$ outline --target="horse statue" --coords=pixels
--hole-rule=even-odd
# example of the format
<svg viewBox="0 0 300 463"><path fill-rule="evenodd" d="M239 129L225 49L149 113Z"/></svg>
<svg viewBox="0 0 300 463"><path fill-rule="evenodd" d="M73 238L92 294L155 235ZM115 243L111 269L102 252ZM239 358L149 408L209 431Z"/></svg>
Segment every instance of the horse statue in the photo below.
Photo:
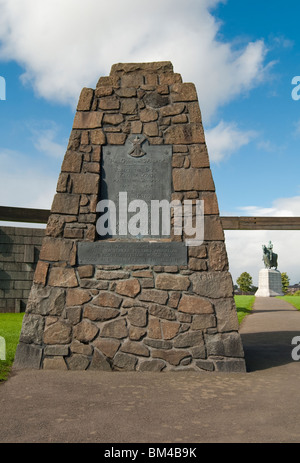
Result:
<svg viewBox="0 0 300 463"><path fill-rule="evenodd" d="M265 267L266 268L270 269L274 266L277 271L278 263L278 256L277 254L273 252L273 246L270 240L268 247L267 248L264 244L262 247L263 251L263 259Z"/></svg>

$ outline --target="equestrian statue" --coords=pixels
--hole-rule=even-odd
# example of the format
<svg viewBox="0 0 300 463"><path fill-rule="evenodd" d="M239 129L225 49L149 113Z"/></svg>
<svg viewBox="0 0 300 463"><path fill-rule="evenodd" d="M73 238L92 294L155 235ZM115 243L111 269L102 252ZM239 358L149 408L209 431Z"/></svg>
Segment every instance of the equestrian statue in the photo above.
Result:
<svg viewBox="0 0 300 463"><path fill-rule="evenodd" d="M263 251L263 260L265 267L266 268L270 269L275 266L275 270L277 270L278 264L278 256L277 254L273 252L273 245L270 240L268 246L263 245L262 247Z"/></svg>

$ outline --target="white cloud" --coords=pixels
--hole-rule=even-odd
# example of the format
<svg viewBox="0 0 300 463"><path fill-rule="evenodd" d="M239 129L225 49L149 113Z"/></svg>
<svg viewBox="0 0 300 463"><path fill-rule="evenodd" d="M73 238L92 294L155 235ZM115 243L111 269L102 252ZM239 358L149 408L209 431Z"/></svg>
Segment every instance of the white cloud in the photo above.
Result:
<svg viewBox="0 0 300 463"><path fill-rule="evenodd" d="M51 171L47 163L42 160L38 162L29 161L27 156L15 151L9 150L0 150L1 179L0 186L1 205L6 206L18 207L37 208L45 209L50 208L52 203L55 192L59 171Z"/></svg>
<svg viewBox="0 0 300 463"><path fill-rule="evenodd" d="M227 123L221 120L218 125L210 129L206 130L206 140L208 148L209 155L212 162L218 163L223 160L227 158L237 151L243 146L248 144L256 135L255 131L244 131L239 129L235 123Z"/></svg>
<svg viewBox="0 0 300 463"><path fill-rule="evenodd" d="M248 206L244 207L237 208L238 211L242 212L242 215L254 216L289 217L300 217L300 196L295 196L288 198L278 198L274 200L271 207Z"/></svg>
<svg viewBox="0 0 300 463"><path fill-rule="evenodd" d="M35 130L36 129L31 129L33 136L33 143L36 149L47 156L62 160L65 152L67 144L67 140L64 140L64 143L58 143L55 139L57 136L57 128L53 127L52 128Z"/></svg>
<svg viewBox="0 0 300 463"><path fill-rule="evenodd" d="M263 40L252 41L238 50L229 42L221 42L218 37L221 25L212 14L212 8L223 0L169 0L148 2L139 0L116 0L112 3L101 0L53 0L49 2L34 0L0 0L1 15L0 20L0 37L1 43L0 58L17 61L24 67L23 82L31 83L38 95L50 100L75 105L82 86L94 86L99 76L108 74L112 64L118 62L171 60L175 71L181 73L185 81L194 81L197 87L203 116L207 122L215 113L218 108L262 81L267 68L265 61L267 51Z"/></svg>

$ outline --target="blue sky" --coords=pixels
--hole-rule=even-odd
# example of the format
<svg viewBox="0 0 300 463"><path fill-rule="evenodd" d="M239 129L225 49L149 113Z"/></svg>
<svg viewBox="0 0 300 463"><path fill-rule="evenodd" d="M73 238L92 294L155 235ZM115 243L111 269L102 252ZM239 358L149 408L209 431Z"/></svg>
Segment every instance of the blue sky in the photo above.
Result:
<svg viewBox="0 0 300 463"><path fill-rule="evenodd" d="M0 74L6 80L6 101L0 101L0 185L1 205L27 207L50 208L61 164L71 129L78 97L82 86L94 87L100 75L108 75L111 65L117 62L170 60L185 82L194 82L197 88L221 215L263 215L300 216L299 146L300 142L300 102L292 99L292 77L300 75L300 40L299 23L300 4L295 0L226 0L154 0L150 3L144 0L116 0L110 4L101 0L51 0L0 0ZM299 244L300 232L225 232L231 270L234 280L244 269L251 273L255 282L261 265L261 245L270 239L274 240L274 250L279 253L279 270L288 272L292 283L300 282L299 259Z"/></svg>

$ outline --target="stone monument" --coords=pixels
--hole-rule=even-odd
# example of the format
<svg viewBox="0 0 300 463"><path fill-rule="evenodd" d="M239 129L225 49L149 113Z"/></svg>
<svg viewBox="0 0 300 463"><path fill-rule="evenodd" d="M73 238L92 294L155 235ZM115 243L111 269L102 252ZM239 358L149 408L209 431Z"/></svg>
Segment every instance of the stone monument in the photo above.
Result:
<svg viewBox="0 0 300 463"><path fill-rule="evenodd" d="M41 251L24 319L14 364L15 368L126 371L163 371L182 370L207 371L245 371L244 353L239 332L231 278L214 184L210 167L196 90L192 83L183 83L180 74L174 73L171 62L113 64L109 77L100 77L96 89L84 88L81 92L67 149L62 165ZM200 227L191 226L199 218ZM194 232L194 237L187 229L187 223Z"/></svg>
<svg viewBox="0 0 300 463"><path fill-rule="evenodd" d="M263 245L263 260L266 268L260 270L259 275L259 286L255 296L260 297L272 297L285 295L282 291L282 286L281 273L277 270L278 264L278 255L273 252L273 245L270 240L268 246ZM271 268L275 266L275 269Z"/></svg>

